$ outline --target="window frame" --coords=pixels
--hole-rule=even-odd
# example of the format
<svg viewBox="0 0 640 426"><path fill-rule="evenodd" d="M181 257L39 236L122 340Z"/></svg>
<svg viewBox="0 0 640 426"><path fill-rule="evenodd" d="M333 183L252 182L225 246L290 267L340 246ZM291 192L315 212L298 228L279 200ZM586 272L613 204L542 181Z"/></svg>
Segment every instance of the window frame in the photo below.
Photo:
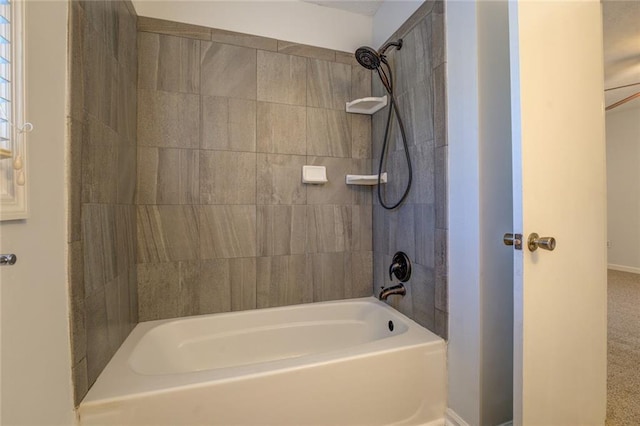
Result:
<svg viewBox="0 0 640 426"><path fill-rule="evenodd" d="M13 193L0 193L0 221L26 219L28 215L28 157L27 142L28 132L23 131L25 120L25 69L25 51L24 47L25 37L24 12L25 0L10 0L11 50L11 94L10 109L7 113L10 121L10 141L11 150L14 154L19 153L22 159L22 172L24 176L24 184L18 184L17 179L18 173L13 168L13 158L0 160L3 167L8 167L13 170L12 177L8 184Z"/></svg>

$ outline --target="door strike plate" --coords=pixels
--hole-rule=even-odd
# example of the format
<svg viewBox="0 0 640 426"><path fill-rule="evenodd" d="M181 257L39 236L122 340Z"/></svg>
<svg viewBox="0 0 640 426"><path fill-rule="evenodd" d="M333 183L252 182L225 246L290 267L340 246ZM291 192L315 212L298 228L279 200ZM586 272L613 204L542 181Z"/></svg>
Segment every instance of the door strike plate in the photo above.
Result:
<svg viewBox="0 0 640 426"><path fill-rule="evenodd" d="M503 241L505 245L512 246L517 250L522 250L522 234L516 234L506 233L503 237Z"/></svg>

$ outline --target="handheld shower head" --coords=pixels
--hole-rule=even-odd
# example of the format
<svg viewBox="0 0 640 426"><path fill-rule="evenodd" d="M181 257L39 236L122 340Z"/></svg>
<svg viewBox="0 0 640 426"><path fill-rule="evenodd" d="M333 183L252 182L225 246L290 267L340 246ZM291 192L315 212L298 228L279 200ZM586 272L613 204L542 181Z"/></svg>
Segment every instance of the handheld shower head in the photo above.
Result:
<svg viewBox="0 0 640 426"><path fill-rule="evenodd" d="M377 69L380 65L380 55L371 47L364 46L357 49L355 53L355 57L359 64L365 68L371 70Z"/></svg>
<svg viewBox="0 0 640 426"><path fill-rule="evenodd" d="M384 54L390 47L394 47L398 50L402 49L403 41L404 40L400 39L394 42L389 42L382 46L379 51L367 46L363 46L357 49L355 53L355 57L359 64L365 68L373 71L379 67L381 62L387 63L386 62Z"/></svg>
<svg viewBox="0 0 640 426"><path fill-rule="evenodd" d="M407 184L403 194L398 202L394 204L386 204L383 198L381 190L382 186L379 177L377 188L378 198L382 207L388 210L393 210L402 204L407 197L411 188L412 178L412 169L406 134L399 109L394 95L392 67L385 55L386 51L392 47L399 51L403 45L403 39L399 39L395 41L389 41L382 46L378 51L370 47L366 46L359 47L355 52L355 57L358 63L366 69L371 70L376 72L391 100L388 112L378 170L378 177L382 176L382 170L387 153L388 143L391 135L390 131L391 127L392 114L395 113L402 138L409 176Z"/></svg>

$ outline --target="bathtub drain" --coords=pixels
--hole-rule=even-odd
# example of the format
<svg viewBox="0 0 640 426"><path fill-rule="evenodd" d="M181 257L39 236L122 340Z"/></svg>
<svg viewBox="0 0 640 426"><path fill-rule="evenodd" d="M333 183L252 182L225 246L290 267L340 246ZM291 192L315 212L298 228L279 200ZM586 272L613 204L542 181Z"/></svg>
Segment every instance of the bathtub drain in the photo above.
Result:
<svg viewBox="0 0 640 426"><path fill-rule="evenodd" d="M389 320L388 323L388 327L390 332L391 330L391 333L394 329L394 326L393 321Z"/></svg>

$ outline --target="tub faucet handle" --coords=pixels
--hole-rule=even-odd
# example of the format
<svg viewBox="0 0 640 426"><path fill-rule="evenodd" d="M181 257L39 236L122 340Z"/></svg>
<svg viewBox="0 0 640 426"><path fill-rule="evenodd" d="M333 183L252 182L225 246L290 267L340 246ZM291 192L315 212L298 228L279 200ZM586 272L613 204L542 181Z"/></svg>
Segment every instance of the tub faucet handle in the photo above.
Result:
<svg viewBox="0 0 640 426"><path fill-rule="evenodd" d="M402 266L398 263L392 263L392 264L389 269L389 278L391 282L393 279L393 275L397 272L398 272L401 267Z"/></svg>
<svg viewBox="0 0 640 426"><path fill-rule="evenodd" d="M407 255L403 252L397 252L394 256L391 263L389 270L389 276L391 281L394 275L399 281L404 282L409 281L411 274L411 264L409 259Z"/></svg>

